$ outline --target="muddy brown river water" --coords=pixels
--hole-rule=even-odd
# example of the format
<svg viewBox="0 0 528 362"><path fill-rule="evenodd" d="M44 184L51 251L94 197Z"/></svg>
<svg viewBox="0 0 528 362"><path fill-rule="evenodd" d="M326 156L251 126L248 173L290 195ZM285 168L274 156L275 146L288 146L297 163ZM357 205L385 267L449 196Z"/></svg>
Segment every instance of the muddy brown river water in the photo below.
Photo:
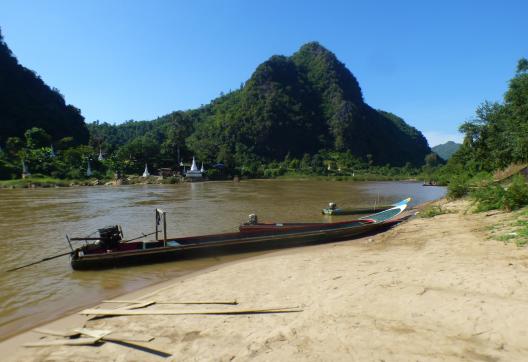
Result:
<svg viewBox="0 0 528 362"><path fill-rule="evenodd" d="M167 210L168 236L182 236L235 231L240 223L246 221L248 213L257 213L261 221L324 221L347 220L340 217L321 216L320 210L333 200L340 206L371 205L375 202L386 203L398 201L409 196L413 197L413 205L442 197L446 189L439 187L423 187L421 183L405 182L354 182L256 180L237 182L212 182L171 185L144 185L112 187L75 187L69 188L0 190L0 340L36 325L112 297L208 267L256 254L240 254L100 271L72 271L66 256L10 273L2 271L69 250L64 234L79 236L92 234L97 228L111 224L121 224L126 238L154 231L154 208Z"/></svg>

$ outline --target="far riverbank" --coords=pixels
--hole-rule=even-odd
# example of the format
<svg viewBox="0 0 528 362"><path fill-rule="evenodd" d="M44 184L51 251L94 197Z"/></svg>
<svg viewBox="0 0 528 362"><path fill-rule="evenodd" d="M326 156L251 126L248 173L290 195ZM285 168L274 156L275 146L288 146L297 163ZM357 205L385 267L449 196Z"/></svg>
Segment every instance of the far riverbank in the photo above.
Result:
<svg viewBox="0 0 528 362"><path fill-rule="evenodd" d="M0 180L0 189L31 188L77 187L82 186L111 186L134 185L160 185L175 184L185 182L181 177L171 177L151 176L147 177L137 176L128 176L122 179L98 179L94 178L84 179L61 179L50 177L31 177L22 179L4 180ZM300 181L337 181L354 182L377 181L402 181L415 182L419 179L415 177L399 176L387 176L374 174L344 175L315 175L293 174L288 174L270 178L249 178L245 177L241 178L237 177L226 179L216 179L212 180L206 179L202 181L216 181L223 182L227 181L254 180L277 180Z"/></svg>

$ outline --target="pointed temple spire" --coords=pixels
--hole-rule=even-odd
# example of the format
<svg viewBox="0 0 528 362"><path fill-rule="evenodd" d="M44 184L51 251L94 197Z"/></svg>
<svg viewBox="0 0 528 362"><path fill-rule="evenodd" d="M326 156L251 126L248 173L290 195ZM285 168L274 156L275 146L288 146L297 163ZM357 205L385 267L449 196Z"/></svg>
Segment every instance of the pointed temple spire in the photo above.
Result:
<svg viewBox="0 0 528 362"><path fill-rule="evenodd" d="M191 169L189 171L185 172L185 177L189 180L201 180L203 176L202 177L202 172L197 168L195 157L193 157ZM202 164L202 168L203 170L203 166Z"/></svg>
<svg viewBox="0 0 528 362"><path fill-rule="evenodd" d="M193 156L192 165L190 171L198 171L197 165L196 164L195 159Z"/></svg>
<svg viewBox="0 0 528 362"><path fill-rule="evenodd" d="M148 170L148 166L146 162L145 164L145 169L142 175L143 177L147 177L151 175L150 174Z"/></svg>

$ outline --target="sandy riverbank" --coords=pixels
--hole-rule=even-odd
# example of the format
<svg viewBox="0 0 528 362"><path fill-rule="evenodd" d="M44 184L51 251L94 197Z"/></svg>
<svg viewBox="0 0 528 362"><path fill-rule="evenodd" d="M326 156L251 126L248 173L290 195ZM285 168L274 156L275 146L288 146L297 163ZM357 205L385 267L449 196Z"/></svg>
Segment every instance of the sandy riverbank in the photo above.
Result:
<svg viewBox="0 0 528 362"><path fill-rule="evenodd" d="M507 223L514 215L505 213L483 214L466 214L467 202L447 203L444 207L457 212L426 219L415 218L383 234L368 238L277 252L220 266L126 296L146 300L239 300L239 307L223 306L222 309L250 307L302 306L301 313L281 314L225 316L138 316L118 317L87 321L85 317L73 316L51 323L45 328L64 329L85 326L90 328L151 335L156 339L150 343L173 354L173 360L352 360L419 361L444 360L521 361L528 355L528 289L524 283L528 274L528 249L490 239L490 226ZM99 360L136 361L161 360L157 356L107 342L99 347L70 347L21 348L21 343L38 340L43 337L31 331L0 343L1 354L17 361L88 361ZM197 307L156 305L147 309L192 308Z"/></svg>

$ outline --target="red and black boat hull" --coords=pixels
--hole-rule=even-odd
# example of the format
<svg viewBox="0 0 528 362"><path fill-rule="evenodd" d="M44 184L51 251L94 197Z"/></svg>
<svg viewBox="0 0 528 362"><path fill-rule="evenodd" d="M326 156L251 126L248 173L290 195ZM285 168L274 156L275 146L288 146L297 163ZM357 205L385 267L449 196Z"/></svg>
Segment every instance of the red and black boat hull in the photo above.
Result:
<svg viewBox="0 0 528 362"><path fill-rule="evenodd" d="M167 244L177 243L177 246L164 246L164 241L152 242L146 244L154 244L149 248L139 248L145 244L141 242L129 244L138 247L130 250L101 251L96 253L82 255L78 254L82 249L76 250L71 259L71 265L74 270L104 269L130 265L144 264L212 256L216 255L268 250L337 241L346 240L357 236L386 230L401 220L394 220L381 223L368 223L362 226L346 227L323 230L309 230L278 233L274 232L254 234L243 232L167 240Z"/></svg>

